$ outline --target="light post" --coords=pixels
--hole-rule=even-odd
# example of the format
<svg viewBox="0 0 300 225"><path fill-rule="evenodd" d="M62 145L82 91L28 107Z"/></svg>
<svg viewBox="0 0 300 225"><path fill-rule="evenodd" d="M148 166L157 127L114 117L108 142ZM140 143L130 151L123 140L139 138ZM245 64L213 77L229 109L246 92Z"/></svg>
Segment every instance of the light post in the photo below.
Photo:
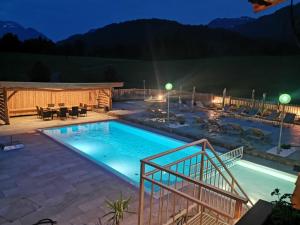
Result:
<svg viewBox="0 0 300 225"><path fill-rule="evenodd" d="M169 92L172 90L173 86L171 83L167 83L166 85L165 83L165 88L167 91L167 119L169 123Z"/></svg>
<svg viewBox="0 0 300 225"><path fill-rule="evenodd" d="M280 128L278 144L277 149L277 154L279 155L281 151L281 142L282 136L283 122L285 110L285 105L289 104L291 100L291 96L288 94L281 94L279 97L279 101L283 106L282 114L281 119Z"/></svg>

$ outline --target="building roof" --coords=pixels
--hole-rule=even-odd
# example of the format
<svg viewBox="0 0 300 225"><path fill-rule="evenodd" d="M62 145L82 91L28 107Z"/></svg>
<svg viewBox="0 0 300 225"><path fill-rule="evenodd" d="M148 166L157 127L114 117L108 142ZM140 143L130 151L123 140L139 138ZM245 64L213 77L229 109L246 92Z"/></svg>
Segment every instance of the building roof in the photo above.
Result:
<svg viewBox="0 0 300 225"><path fill-rule="evenodd" d="M118 82L98 83L61 83L41 82L16 82L4 81L0 81L0 88L5 88L9 90L16 90L29 89L50 90L58 91L67 90L75 90L86 89L84 90L97 89L110 88L123 87L124 83L122 82Z"/></svg>

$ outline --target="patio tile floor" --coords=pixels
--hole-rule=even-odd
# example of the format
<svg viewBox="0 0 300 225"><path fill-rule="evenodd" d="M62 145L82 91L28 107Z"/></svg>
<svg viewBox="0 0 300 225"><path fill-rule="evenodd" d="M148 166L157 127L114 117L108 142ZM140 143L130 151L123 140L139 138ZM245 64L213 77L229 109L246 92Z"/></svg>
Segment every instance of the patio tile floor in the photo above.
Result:
<svg viewBox="0 0 300 225"><path fill-rule="evenodd" d="M89 224L95 224L98 217L104 216L106 209L105 199L109 199L113 200L118 198L122 190L123 196L132 196L132 210L135 211L138 204L138 190L134 187L72 151L46 137L39 133L32 131L38 125L31 125L30 129L26 129L26 133L14 135L14 139L20 141L25 144L25 149L8 152L0 152L0 224L21 225L29 225L34 223L43 218L50 218L58 221L58 225L65 224L72 224L76 225ZM124 224L134 225L137 215L135 214L128 217L129 222ZM0 126L0 134L6 134ZM24 129L19 129L18 132L24 131ZM52 124L56 122L48 121ZM105 118L111 118L106 115Z"/></svg>

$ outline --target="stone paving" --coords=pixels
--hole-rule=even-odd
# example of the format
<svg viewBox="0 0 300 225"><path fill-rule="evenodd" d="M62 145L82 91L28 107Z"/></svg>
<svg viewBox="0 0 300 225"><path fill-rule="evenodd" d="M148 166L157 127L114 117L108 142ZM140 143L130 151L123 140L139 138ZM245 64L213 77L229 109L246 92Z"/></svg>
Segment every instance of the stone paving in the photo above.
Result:
<svg viewBox="0 0 300 225"><path fill-rule="evenodd" d="M58 221L58 225L65 224L81 225L84 224L96 224L97 218L103 216L107 211L105 200L109 199L113 200L117 199L122 190L123 196L132 196L132 202L130 210L137 212L138 200L138 189L72 151L35 131L35 129L40 128L78 123L89 122L111 119L114 119L113 115L101 114L91 112L87 118L71 119L64 121L59 120L47 121L38 120L35 116L12 118L10 126L0 126L0 142L7 141L7 135L13 135L14 139L19 141L25 144L25 148L21 150L6 152L0 152L0 225L29 225L34 223L43 218L50 218ZM137 224L137 214L131 214L125 217L125 225L133 225ZM123 104L116 104L120 110L124 109ZM134 110L134 104L130 106L128 113Z"/></svg>
<svg viewBox="0 0 300 225"><path fill-rule="evenodd" d="M8 152L0 152L0 225L29 225L34 223L43 218L50 218L58 221L58 225L65 224L72 224L76 225L89 224L96 224L97 218L103 216L107 210L105 202L106 199L115 200L119 197L121 190L124 196L132 196L132 202L131 211L137 211L138 199L138 189L134 187L95 164L39 133L32 131L33 126L23 134L14 135L14 139L20 141L25 144L25 149ZM136 224L137 218L137 214L132 214L126 217L125 224L132 225ZM5 133L0 128L2 135Z"/></svg>
<svg viewBox="0 0 300 225"><path fill-rule="evenodd" d="M19 134L29 132L31 132L39 128L43 128L57 126L62 126L71 124L75 124L82 123L98 121L110 119L113 119L114 117L107 115L109 114L99 113L89 111L87 115L87 117L69 118L66 120L61 120L55 117L54 118L53 120L43 121L42 119L38 119L36 116L32 116L14 117L10 119L10 125L4 125L0 124L0 136L4 136L8 135Z"/></svg>

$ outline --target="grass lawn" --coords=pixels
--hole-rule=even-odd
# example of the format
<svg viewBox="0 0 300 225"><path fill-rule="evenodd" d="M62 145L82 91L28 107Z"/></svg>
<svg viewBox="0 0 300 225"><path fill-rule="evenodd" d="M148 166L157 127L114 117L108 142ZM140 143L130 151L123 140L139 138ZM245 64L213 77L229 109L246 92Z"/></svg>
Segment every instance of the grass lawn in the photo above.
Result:
<svg viewBox="0 0 300 225"><path fill-rule="evenodd" d="M124 81L126 87L142 87L142 80L146 80L147 87L157 88L157 84L162 84L168 81L174 82L176 89L181 85L185 88L190 89L194 84L199 92L210 92L221 94L224 87L226 87L230 95L237 96L250 97L252 88L255 88L257 95L261 96L262 92L267 92L268 96L276 96L281 92L287 92L293 95L294 103L300 102L300 56L271 56L231 57L200 59L165 61L151 61L116 59L111 59L88 57L57 56L11 53L0 53L0 80L28 80L27 73L36 61L41 61L50 67L52 73L59 73L61 77L62 81L79 82L89 82L104 81L105 77L104 73L108 67L112 67L116 70L118 79Z"/></svg>

